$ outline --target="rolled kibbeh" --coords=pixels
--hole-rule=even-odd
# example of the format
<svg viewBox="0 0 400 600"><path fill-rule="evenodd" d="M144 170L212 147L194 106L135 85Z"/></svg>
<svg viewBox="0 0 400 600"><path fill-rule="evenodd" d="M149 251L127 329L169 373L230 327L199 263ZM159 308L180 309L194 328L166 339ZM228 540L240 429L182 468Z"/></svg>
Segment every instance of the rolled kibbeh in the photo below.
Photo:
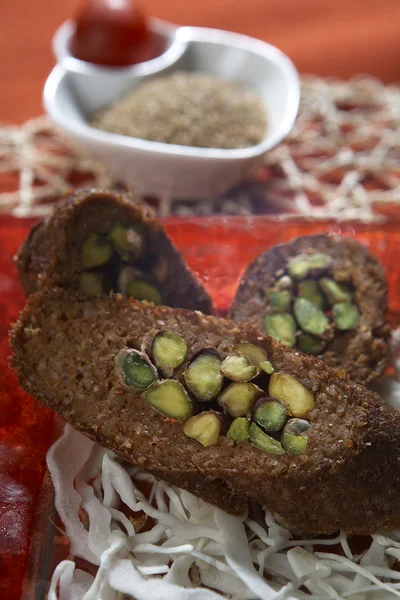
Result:
<svg viewBox="0 0 400 600"><path fill-rule="evenodd" d="M264 252L245 271L231 305L229 316L232 320L250 323L288 346L317 357L331 367L344 369L353 381L366 385L382 375L388 363L390 329L385 317L387 306L387 286L384 270L372 253L355 240L337 236L323 235L312 235L298 238Z"/></svg>
<svg viewBox="0 0 400 600"><path fill-rule="evenodd" d="M249 324L237 323L191 311L156 306L119 295L88 297L75 292L52 289L31 296L11 334L12 363L23 389L51 408L88 437L149 472L228 511L239 514L251 500L268 508L294 531L328 534L342 528L346 533L365 534L400 528L400 413L383 403L378 395L350 381L343 370L333 370L315 358L286 347Z"/></svg>
<svg viewBox="0 0 400 600"><path fill-rule="evenodd" d="M183 308L196 309L208 314L213 312L212 300L201 282L190 270L153 211L147 204L130 194L108 190L82 189L66 196L56 208L52 216L34 227L16 256L16 260L20 281L27 296L39 289L55 287L79 290L89 295L96 295L114 290L141 300Z"/></svg>

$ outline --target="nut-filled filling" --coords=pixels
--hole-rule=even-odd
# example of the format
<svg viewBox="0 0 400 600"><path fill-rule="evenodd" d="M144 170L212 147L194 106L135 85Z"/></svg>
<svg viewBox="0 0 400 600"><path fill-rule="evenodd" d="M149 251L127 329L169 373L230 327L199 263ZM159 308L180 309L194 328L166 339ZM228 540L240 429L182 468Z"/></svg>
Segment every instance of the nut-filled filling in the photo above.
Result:
<svg viewBox="0 0 400 600"><path fill-rule="evenodd" d="M138 300L147 300L156 305L162 304L163 300L161 287L162 283L161 278L157 276L159 269L156 261L145 257L145 248L146 234L145 227L140 223L129 226L118 222L113 222L107 232L103 234L90 233L81 246L80 262L82 271L79 280L80 290L89 295L97 295L111 291L115 291L123 293Z"/></svg>
<svg viewBox="0 0 400 600"><path fill-rule="evenodd" d="M308 354L319 354L323 352L328 341L341 332L353 330L358 326L360 319L360 312L355 300L355 291L350 281L343 281L340 273L335 273L332 258L327 254L317 252L300 254L289 260L284 271L279 271L279 276L272 288L265 291L268 301L268 308L264 320L265 332L289 347L295 347Z"/></svg>
<svg viewBox="0 0 400 600"><path fill-rule="evenodd" d="M267 454L279 455L287 453L298 455L306 452L311 424L307 419L314 405L314 394L292 375L284 372L276 372L265 351L256 345L246 342L237 345L223 355L215 348L205 348L191 356L186 340L172 331L161 331L145 344L149 348L148 353L130 348L120 351L115 360L118 371L118 380L126 387L140 393L147 404L154 410L171 421L184 421L183 431L186 436L198 442L205 447L218 443L220 436L226 436L232 444L250 443Z"/></svg>

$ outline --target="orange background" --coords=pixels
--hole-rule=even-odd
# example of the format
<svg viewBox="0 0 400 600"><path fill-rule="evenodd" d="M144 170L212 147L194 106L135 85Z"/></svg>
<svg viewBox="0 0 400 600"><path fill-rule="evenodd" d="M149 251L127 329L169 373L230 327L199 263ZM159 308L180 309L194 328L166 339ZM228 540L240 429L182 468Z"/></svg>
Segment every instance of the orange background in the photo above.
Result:
<svg viewBox="0 0 400 600"><path fill-rule="evenodd" d="M400 81L400 0L185 0L143 0L142 3L148 14L180 24L214 27L231 30L258 37L278 46L292 58L301 72L346 78L359 73L370 73L386 82ZM41 94L44 81L54 62L50 49L51 36L60 23L75 12L78 0L0 0L0 120L19 122L42 113Z"/></svg>

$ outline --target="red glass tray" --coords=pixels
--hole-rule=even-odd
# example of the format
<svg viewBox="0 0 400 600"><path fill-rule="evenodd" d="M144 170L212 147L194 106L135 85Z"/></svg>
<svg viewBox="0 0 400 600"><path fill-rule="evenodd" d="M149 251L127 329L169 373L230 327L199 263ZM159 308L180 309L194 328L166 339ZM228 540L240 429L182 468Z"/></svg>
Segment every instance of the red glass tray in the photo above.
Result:
<svg viewBox="0 0 400 600"><path fill-rule="evenodd" d="M50 523L52 508L51 484L45 474L45 455L54 438L57 425L52 413L20 390L15 377L8 367L8 332L11 323L16 320L24 301L12 257L26 236L34 220L18 220L4 215L0 220L0 503L0 596L1 600L38 599L45 597L48 578L52 569L46 547L54 544L54 528ZM252 259L267 248L297 236L320 232L353 236L370 248L386 267L389 286L390 318L394 324L398 324L400 312L400 262L399 257L400 221L391 221L380 225L346 222L342 224L330 221L285 220L268 217L213 217L209 218L171 218L165 222L167 230L193 270L197 272L208 288L220 313L226 313L241 274Z"/></svg>

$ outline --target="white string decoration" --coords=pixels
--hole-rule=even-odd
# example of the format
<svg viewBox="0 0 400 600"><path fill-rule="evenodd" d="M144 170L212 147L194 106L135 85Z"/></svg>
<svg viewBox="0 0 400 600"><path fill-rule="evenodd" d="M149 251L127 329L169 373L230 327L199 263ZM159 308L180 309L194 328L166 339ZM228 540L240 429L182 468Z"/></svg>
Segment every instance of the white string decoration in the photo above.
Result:
<svg viewBox="0 0 400 600"><path fill-rule="evenodd" d="M7 211L18 217L43 216L50 214L53 205L60 195L74 187L76 180L81 185L90 185L96 187L113 187L115 180L103 165L67 142L54 128L46 117L40 117L18 125L0 125L0 189L11 187L12 189L0 192L0 211Z"/></svg>

